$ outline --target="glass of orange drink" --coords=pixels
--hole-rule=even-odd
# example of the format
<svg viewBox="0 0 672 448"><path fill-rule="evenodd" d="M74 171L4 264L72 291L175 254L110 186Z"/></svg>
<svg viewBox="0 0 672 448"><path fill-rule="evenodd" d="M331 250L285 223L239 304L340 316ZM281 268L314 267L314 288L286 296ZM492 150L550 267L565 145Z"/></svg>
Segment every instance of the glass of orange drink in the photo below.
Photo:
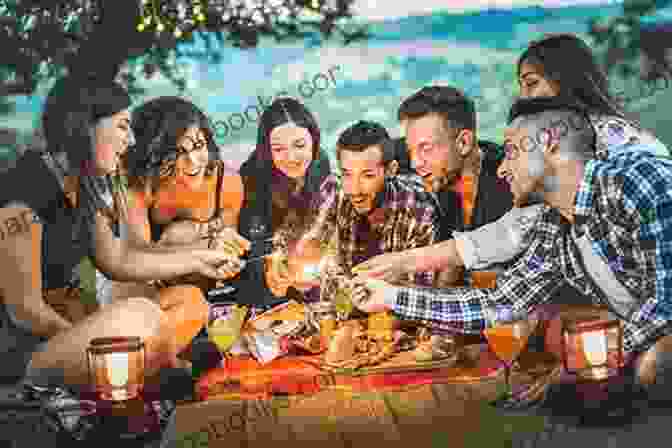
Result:
<svg viewBox="0 0 672 448"><path fill-rule="evenodd" d="M538 319L535 315L524 311L512 310L510 306L493 305L483 308L487 327L484 331L490 349L504 365L505 371L505 398L511 398L512 390L510 378L512 365L526 346L529 337L536 327Z"/></svg>

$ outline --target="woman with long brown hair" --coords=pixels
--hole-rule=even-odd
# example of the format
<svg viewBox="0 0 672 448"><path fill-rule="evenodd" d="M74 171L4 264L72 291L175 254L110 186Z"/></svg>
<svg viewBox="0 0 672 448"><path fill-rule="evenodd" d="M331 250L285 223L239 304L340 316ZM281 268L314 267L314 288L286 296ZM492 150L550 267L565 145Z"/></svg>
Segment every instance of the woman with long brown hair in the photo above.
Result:
<svg viewBox="0 0 672 448"><path fill-rule="evenodd" d="M283 97L275 100L261 115L256 148L241 167L240 172L244 183L245 196L238 226L239 233L252 243L251 256L254 261L248 264L237 279L232 283L237 289L236 298L238 302L265 308L286 300L288 289L295 284L295 273L286 267L289 241L298 240L301 232L306 229L311 216L308 205L331 170L327 154L320 148L321 134L318 124L311 112L300 102L292 98ZM259 258L271 251L263 246L273 246L274 256Z"/></svg>
<svg viewBox="0 0 672 448"><path fill-rule="evenodd" d="M147 281L153 279L169 279L194 272L215 279L228 279L240 269L238 257L228 251L197 248L171 249L151 248L139 249L128 242L123 225L124 206L115 200L112 179L117 177L120 159L134 142L128 109L131 102L125 89L109 80L72 76L58 80L47 98L43 113L43 128L47 143L47 153L27 152L12 170L0 177L0 221L12 224L0 240L0 264L4 268L0 280L2 332L3 373L27 377L30 382L86 386L88 379L86 348L94 337L137 336L145 340L147 356L147 374L151 376L164 366L176 365L178 355L207 319L207 306L201 297L190 297L185 289L162 298L135 296L103 308L80 321L73 321L49 305L48 297L52 294L74 301L79 300L79 263L87 254L99 270L118 281ZM243 250L249 246L244 239L231 237L231 244Z"/></svg>

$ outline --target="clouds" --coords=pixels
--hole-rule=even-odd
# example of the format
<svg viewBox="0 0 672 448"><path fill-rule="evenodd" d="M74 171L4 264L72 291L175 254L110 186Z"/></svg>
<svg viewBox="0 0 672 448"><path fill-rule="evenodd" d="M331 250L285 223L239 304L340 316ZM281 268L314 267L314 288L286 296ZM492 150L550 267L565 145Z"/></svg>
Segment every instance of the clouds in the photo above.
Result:
<svg viewBox="0 0 672 448"><path fill-rule="evenodd" d="M542 6L552 8L568 6L623 3L618 0L547 0L540 2L536 0L453 0L449 1L443 0L415 0L408 2L384 0L356 0L353 8L356 15L368 20L375 21L398 18L416 15L425 15L444 11L456 13L493 8L502 9L530 6Z"/></svg>

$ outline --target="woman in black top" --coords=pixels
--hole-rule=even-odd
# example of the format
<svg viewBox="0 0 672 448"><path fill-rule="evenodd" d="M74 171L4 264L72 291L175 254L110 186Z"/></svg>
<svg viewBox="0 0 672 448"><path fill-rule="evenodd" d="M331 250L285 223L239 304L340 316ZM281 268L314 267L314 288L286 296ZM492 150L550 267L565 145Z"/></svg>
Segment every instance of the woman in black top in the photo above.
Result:
<svg viewBox="0 0 672 448"><path fill-rule="evenodd" d="M263 308L275 305L287 299L288 290L293 282L289 274L280 267L286 257L278 255L260 259L272 246L276 254L286 251L289 240L296 240L311 216L308 205L322 182L330 173L329 157L320 148L320 130L314 117L303 104L292 98L278 98L263 113L260 119L256 148L240 169L245 194L238 225L239 233L251 242L250 257L257 260L250 262L232 284L237 287L236 300L240 303L253 305Z"/></svg>
<svg viewBox="0 0 672 448"><path fill-rule="evenodd" d="M47 152L43 155L33 152L26 153L13 169L0 177L0 221L3 231L0 240L0 292L2 296L2 333L3 370L19 370L28 364L28 380L78 386L88 382L85 351L92 338L111 336L139 336L145 340L147 355L147 372L150 376L161 367L174 362L180 349L175 342L177 316L187 310L177 296L172 303L157 303L145 298L133 298L105 307L81 322L71 323L44 302L44 291L56 288L79 288L77 269L82 258L89 255L96 266L112 278L123 281L166 279L195 272L218 279L229 278L237 272L239 259L226 252L213 250L134 249L119 235L118 216L124 211L114 199L111 178L117 169L119 158L134 141L129 122L129 96L121 86L107 80L71 77L58 80L46 101L42 123L47 143ZM207 308L201 304L196 316L205 319ZM239 245L245 249L248 243L240 238Z"/></svg>

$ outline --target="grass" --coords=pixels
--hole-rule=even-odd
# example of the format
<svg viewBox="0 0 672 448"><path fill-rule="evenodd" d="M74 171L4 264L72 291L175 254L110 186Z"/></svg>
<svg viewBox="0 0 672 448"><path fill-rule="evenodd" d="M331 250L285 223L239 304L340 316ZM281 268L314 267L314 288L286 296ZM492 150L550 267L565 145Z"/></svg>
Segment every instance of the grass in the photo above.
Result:
<svg viewBox="0 0 672 448"><path fill-rule="evenodd" d="M467 434L464 448L478 448L482 447L495 448L507 448L511 446L513 434L520 433L534 434L542 431L544 427L544 417L528 416L504 416L484 402L474 417L479 419L479 426L483 430ZM80 265L82 291L82 300L91 301L96 299L95 277L95 269L88 257ZM449 448L454 446L454 439L452 440L449 432L460 429L452 428L451 430L437 431L435 435L432 448ZM180 442L178 448L190 448L194 446L208 447L207 436L197 442L188 438ZM325 416L325 428L334 426ZM395 404L395 411L404 412L403 406L399 409Z"/></svg>

